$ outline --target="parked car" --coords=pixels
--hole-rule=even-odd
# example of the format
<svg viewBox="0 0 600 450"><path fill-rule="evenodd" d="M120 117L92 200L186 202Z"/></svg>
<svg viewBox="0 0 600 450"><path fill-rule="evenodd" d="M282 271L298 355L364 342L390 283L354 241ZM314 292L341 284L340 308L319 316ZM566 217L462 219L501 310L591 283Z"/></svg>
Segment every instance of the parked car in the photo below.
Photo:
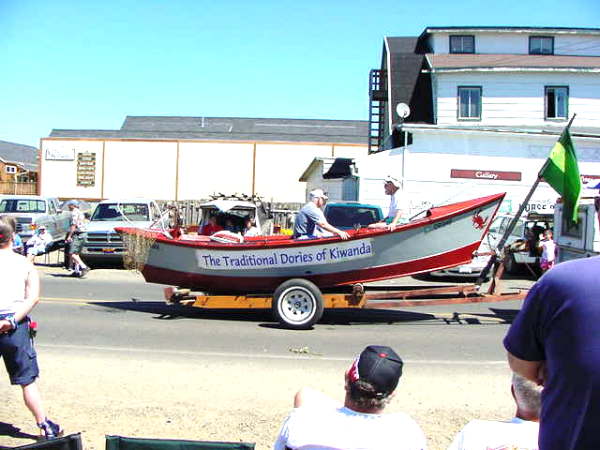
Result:
<svg viewBox="0 0 600 450"><path fill-rule="evenodd" d="M132 199L106 200L99 202L91 216L90 220L86 226L86 231L80 256L89 266L108 265L122 266L125 249L122 237L115 231L115 227L134 227L147 228L160 219L161 215L160 209L153 199Z"/></svg>
<svg viewBox="0 0 600 450"><path fill-rule="evenodd" d="M348 201L346 202L335 202L326 204L324 212L326 218L329 223L339 229L344 230L353 229L356 227L365 227L373 223L381 221L383 217L382 209L376 205Z"/></svg>
<svg viewBox="0 0 600 450"><path fill-rule="evenodd" d="M47 231L52 237L54 242L63 242L68 230L71 216L70 212L59 207L58 199L52 197L48 197L33 195L5 195L0 198L0 215L9 215L14 217L17 223L17 232L25 244L29 240L40 226L45 226Z"/></svg>
<svg viewBox="0 0 600 450"><path fill-rule="evenodd" d="M600 255L600 196L594 199L590 198L582 198L579 206L577 223L572 223L568 215L564 211L564 206L560 203L555 206L555 219L554 240L558 247L558 263L573 259L584 258Z"/></svg>

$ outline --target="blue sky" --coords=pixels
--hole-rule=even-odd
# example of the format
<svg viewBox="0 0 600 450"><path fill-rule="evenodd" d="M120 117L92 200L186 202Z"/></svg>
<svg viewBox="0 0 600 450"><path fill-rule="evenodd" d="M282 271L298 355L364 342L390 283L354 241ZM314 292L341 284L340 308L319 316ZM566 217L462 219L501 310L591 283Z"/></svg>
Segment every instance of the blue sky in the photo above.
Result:
<svg viewBox="0 0 600 450"><path fill-rule="evenodd" d="M600 0L506 0L493 2L469 0L392 1L284 0L136 0L0 0L0 52L3 70L0 78L0 139L36 146L54 128L83 129L118 129L126 115L158 115L355 119L367 120L368 111L368 71L379 66L383 36L418 36L426 26L533 26L600 27Z"/></svg>

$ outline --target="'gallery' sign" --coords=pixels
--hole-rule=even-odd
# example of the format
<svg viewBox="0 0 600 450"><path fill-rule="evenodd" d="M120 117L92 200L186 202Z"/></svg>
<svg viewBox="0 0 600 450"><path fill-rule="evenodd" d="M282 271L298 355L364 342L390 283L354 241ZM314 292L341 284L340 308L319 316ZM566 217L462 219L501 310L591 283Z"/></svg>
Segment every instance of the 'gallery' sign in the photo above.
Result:
<svg viewBox="0 0 600 450"><path fill-rule="evenodd" d="M460 178L477 179L493 181L501 180L504 181L521 181L522 177L521 172L498 171L488 170L471 170L451 169L451 178Z"/></svg>

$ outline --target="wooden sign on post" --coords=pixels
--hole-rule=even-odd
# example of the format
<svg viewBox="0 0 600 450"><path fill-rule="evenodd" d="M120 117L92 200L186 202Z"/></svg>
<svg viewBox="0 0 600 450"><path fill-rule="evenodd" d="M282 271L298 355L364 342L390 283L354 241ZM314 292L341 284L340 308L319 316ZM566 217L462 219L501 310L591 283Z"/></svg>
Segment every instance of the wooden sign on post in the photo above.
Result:
<svg viewBox="0 0 600 450"><path fill-rule="evenodd" d="M90 187L95 186L96 158L96 153L77 153L77 186Z"/></svg>

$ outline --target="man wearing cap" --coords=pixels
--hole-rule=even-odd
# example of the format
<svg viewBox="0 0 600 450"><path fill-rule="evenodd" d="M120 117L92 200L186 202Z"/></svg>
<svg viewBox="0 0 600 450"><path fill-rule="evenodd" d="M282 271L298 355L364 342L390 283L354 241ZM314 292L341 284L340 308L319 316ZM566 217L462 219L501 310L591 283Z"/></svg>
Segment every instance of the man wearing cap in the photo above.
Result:
<svg viewBox="0 0 600 450"><path fill-rule="evenodd" d="M47 231L45 226L41 226L37 229L37 233L31 238L27 241L26 245L26 249L27 259L32 262L33 262L35 256L41 255L47 252L48 248L52 243L53 240L51 235Z"/></svg>
<svg viewBox="0 0 600 450"><path fill-rule="evenodd" d="M294 409L284 423L274 446L274 450L319 448L332 450L377 449L411 449L420 450L426 448L426 439L421 429L414 420L404 413L382 413L392 397L402 374L403 361L390 347L372 345L365 348L352 364L345 375L345 398L342 406L319 392L305 388L297 393L294 400Z"/></svg>
<svg viewBox="0 0 600 450"><path fill-rule="evenodd" d="M395 227L398 223L402 215L402 211L399 207L399 203L397 198L397 194L401 185L400 181L393 177L389 176L384 179L384 186L385 194L390 196L390 203L388 215L382 221L369 225L369 228L388 228L389 231L393 231Z"/></svg>
<svg viewBox="0 0 600 450"><path fill-rule="evenodd" d="M90 269L86 264L84 264L79 255L83 245L84 236L83 235L85 223L85 219L84 214L80 211L78 203L75 201L70 201L68 205L71 215L70 227L66 237L65 241L69 246L69 252L70 266L73 271L71 275L80 278L84 277Z"/></svg>
<svg viewBox="0 0 600 450"><path fill-rule="evenodd" d="M309 202L304 205L298 213L295 220L293 237L296 239L309 239L319 237L316 232L319 228L338 235L344 240L348 239L349 235L345 232L336 228L328 223L321 208L322 208L328 198L322 189L315 189L309 193Z"/></svg>

